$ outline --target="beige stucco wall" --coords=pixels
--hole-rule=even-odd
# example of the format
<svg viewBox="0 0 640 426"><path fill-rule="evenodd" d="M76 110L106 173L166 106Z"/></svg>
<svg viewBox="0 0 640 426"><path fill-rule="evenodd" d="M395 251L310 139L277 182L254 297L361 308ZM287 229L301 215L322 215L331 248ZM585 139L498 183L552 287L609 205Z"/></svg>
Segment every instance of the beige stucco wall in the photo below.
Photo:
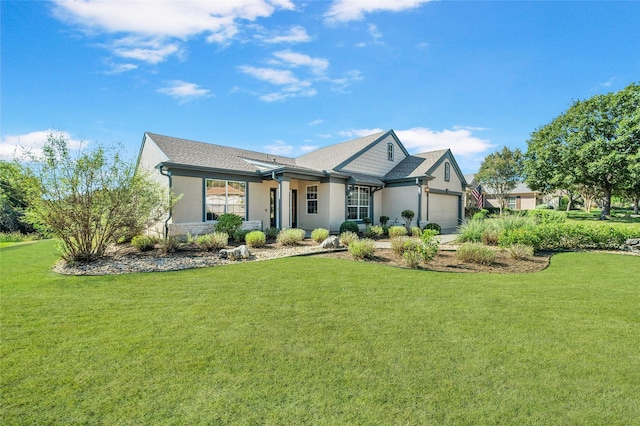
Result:
<svg viewBox="0 0 640 426"><path fill-rule="evenodd" d="M152 140L145 135L145 137L138 161L138 168L147 172L152 180L159 183L164 188L169 189L169 179L161 174L156 167L160 163L166 160L166 157ZM164 236L164 222L166 218L163 219L149 228L148 232L152 234L160 236Z"/></svg>
<svg viewBox="0 0 640 426"><path fill-rule="evenodd" d="M406 157L401 149L393 137L389 136L378 143L343 167L342 170L355 172L377 176L383 176L397 165ZM393 143L394 147L394 157L393 161L388 160L387 153L387 147L388 143Z"/></svg>
<svg viewBox="0 0 640 426"><path fill-rule="evenodd" d="M248 216L249 220L258 220L262 222L262 229L267 229L270 225L270 188L277 188L279 184L275 181L265 181L261 183L251 182L247 183L249 188L248 195Z"/></svg>
<svg viewBox="0 0 640 426"><path fill-rule="evenodd" d="M330 232L338 233L340 226L345 220L345 184L332 182L334 183L328 183L330 193L329 198L330 207L329 212Z"/></svg>
<svg viewBox="0 0 640 426"><path fill-rule="evenodd" d="M414 185L409 186L391 187L387 187L380 191L382 194L382 202L381 215L389 216L390 224L403 224L404 220L401 215L402 210L412 210L415 214L412 224L415 226L418 214L418 186Z"/></svg>
<svg viewBox="0 0 640 426"><path fill-rule="evenodd" d="M172 177L173 190L176 195L181 196L180 200L176 204L173 211L172 223L195 222L203 222L203 181L201 178L174 176Z"/></svg>
<svg viewBox="0 0 640 426"><path fill-rule="evenodd" d="M455 171L452 163L450 169L450 180L446 182L444 178L445 174L445 163L449 161L447 159L440 164L438 166L431 174L435 179L429 181L428 184L429 188L453 191L459 193L463 192L462 183Z"/></svg>

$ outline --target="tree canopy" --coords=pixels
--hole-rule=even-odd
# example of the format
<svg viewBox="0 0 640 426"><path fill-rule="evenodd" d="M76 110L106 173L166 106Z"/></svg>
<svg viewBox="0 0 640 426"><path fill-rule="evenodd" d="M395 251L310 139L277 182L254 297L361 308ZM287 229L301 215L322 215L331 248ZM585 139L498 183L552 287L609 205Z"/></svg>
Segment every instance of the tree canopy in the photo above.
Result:
<svg viewBox="0 0 640 426"><path fill-rule="evenodd" d="M522 180L523 156L521 151L517 148L513 151L505 146L500 150L485 157L476 176L476 180L483 186L485 191L491 194L498 201L501 214L507 203L508 197L511 192Z"/></svg>
<svg viewBox="0 0 640 426"><path fill-rule="evenodd" d="M525 155L525 170L526 182L532 189L544 192L582 187L599 189L603 195L602 216L610 215L611 197L613 190L631 190L638 186L640 155L640 85L634 83L619 92L596 95L586 100L575 101L568 110L547 124L534 131L528 141L528 149Z"/></svg>

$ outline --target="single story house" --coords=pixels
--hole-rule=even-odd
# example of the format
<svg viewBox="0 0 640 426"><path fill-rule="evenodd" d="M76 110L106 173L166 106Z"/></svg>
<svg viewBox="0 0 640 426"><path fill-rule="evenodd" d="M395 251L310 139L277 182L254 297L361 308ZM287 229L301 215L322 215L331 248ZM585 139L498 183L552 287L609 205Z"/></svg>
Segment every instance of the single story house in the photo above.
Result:
<svg viewBox="0 0 640 426"><path fill-rule="evenodd" d="M543 194L537 191L533 191L525 183L519 183L511 192L507 199L507 208L514 210L531 210L536 208L536 206L543 203ZM476 207L480 208L491 207L499 208L498 200L489 193L483 188L481 188L482 200L482 205L478 205L478 199L471 194L479 185L475 178L474 174L464 175L469 185L468 190L467 188L465 207Z"/></svg>
<svg viewBox="0 0 640 426"><path fill-rule="evenodd" d="M464 216L463 204L466 182L449 148L410 156L393 129L322 148L294 158L148 133L144 133L137 166L151 171L153 177L181 197L164 223L158 225L157 231L170 235L200 234L211 231L218 216L225 213L236 213L244 219L246 228L264 229L268 227L313 229L322 227L336 233L346 219L361 224L366 217L378 225L380 216L389 216L389 224L404 224L400 213L408 208L416 213L412 224L423 226L430 222L438 223L445 231L454 230Z"/></svg>

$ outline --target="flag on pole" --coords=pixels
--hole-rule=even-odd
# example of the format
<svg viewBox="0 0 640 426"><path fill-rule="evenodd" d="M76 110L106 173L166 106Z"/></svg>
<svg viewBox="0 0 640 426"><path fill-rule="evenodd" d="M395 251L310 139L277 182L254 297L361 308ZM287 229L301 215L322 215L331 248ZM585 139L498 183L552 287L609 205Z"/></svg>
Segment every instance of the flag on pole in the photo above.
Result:
<svg viewBox="0 0 640 426"><path fill-rule="evenodd" d="M483 199L482 189L480 185L479 185L471 191L474 198L476 201L476 203L479 208L483 208L484 204Z"/></svg>

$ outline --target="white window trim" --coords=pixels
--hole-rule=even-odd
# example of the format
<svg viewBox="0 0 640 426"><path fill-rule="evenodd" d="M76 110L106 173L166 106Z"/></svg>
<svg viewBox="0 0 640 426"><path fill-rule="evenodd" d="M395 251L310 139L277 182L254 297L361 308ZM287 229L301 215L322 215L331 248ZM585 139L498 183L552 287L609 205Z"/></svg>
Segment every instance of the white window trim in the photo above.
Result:
<svg viewBox="0 0 640 426"><path fill-rule="evenodd" d="M306 188L306 208L307 206L306 213L308 215L317 215L319 211L319 192L318 185L307 185ZM315 213L310 213L309 210L309 202L311 201L315 201L316 203ZM309 198L310 193L309 188L315 187L315 194L316 198L312 199Z"/></svg>
<svg viewBox="0 0 640 426"><path fill-rule="evenodd" d="M354 186L352 190L352 194L358 192L357 201L358 199L358 204L349 204L349 201L347 199L347 219L350 220L360 221L364 219L364 217L370 217L371 201L371 188L364 186ZM368 204L360 204L360 194L359 194L361 190L365 190L368 196L366 199ZM348 212L349 208L353 208L356 207L356 218L348 218ZM367 212L366 216L360 217L360 208L367 207Z"/></svg>
<svg viewBox="0 0 640 426"><path fill-rule="evenodd" d="M238 183L243 185L244 189L244 196L243 194L244 202L244 213L241 217L245 220L247 216L247 206L248 202L247 195L247 191L248 185L246 181L237 181L221 179L207 178L205 181L205 197L204 201L205 213L205 221L213 221L216 219L208 219L208 213L207 205L214 205L207 202L206 190L208 182L212 182L217 181L225 183L225 193L224 214L229 213L229 183ZM235 206L240 204L231 204ZM220 204L214 204L217 205L222 205ZM238 214L233 212L231 213Z"/></svg>

